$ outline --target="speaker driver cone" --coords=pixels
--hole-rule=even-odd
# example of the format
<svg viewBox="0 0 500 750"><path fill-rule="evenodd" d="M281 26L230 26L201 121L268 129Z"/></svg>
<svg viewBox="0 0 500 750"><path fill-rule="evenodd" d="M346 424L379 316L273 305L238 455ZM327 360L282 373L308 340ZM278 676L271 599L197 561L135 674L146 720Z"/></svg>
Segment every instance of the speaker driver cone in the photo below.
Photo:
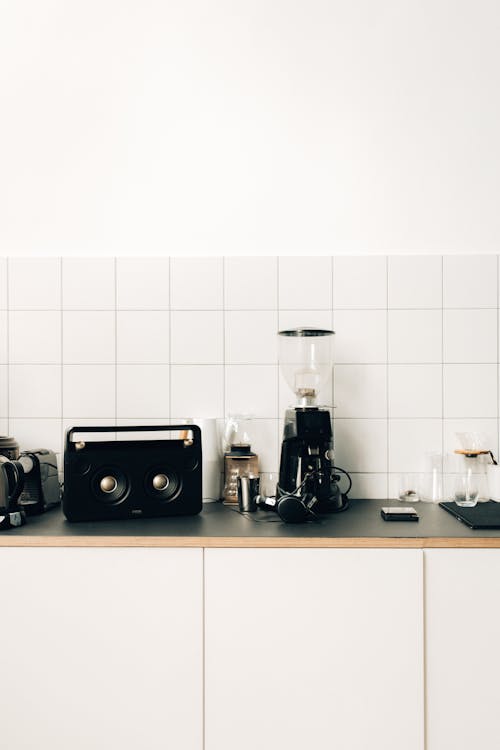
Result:
<svg viewBox="0 0 500 750"><path fill-rule="evenodd" d="M116 478L110 475L103 478L100 482L100 488L103 492L107 493L111 493L115 491L118 485Z"/></svg>
<svg viewBox="0 0 500 750"><path fill-rule="evenodd" d="M166 474L158 474L153 477L152 484L155 489L161 491L165 490L168 486L170 482L169 478Z"/></svg>
<svg viewBox="0 0 500 750"><path fill-rule="evenodd" d="M157 466L148 471L145 478L145 490L150 497L163 502L169 502L179 495L182 487L182 480L178 473L174 470L164 466Z"/></svg>
<svg viewBox="0 0 500 750"><path fill-rule="evenodd" d="M126 475L120 468L114 466L100 467L97 472L92 476L91 483L91 489L93 494L100 502L111 505L121 503L128 493L129 485Z"/></svg>

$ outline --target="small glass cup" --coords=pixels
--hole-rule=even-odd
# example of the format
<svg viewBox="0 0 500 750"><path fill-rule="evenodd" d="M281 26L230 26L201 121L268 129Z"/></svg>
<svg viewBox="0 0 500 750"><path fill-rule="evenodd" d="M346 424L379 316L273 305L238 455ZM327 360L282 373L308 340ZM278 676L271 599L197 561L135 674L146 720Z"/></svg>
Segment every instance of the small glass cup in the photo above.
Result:
<svg viewBox="0 0 500 750"><path fill-rule="evenodd" d="M460 474L456 477L454 497L454 500L457 505L461 507L473 507L477 505L479 492L478 481L478 477L470 470Z"/></svg>
<svg viewBox="0 0 500 750"><path fill-rule="evenodd" d="M276 496L276 489L278 482L279 477L278 473L272 472L260 472L259 476L260 480L260 495L265 498L274 497Z"/></svg>
<svg viewBox="0 0 500 750"><path fill-rule="evenodd" d="M419 475L412 473L404 473L399 475L398 488L398 499L403 502L407 503L410 502L412 503L420 501L419 484Z"/></svg>

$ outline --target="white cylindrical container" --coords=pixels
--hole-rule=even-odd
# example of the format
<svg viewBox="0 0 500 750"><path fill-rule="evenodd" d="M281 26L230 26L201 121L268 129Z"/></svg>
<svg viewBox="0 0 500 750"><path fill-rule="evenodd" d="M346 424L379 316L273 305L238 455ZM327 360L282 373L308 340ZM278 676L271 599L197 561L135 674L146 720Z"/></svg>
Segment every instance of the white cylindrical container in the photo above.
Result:
<svg viewBox="0 0 500 750"><path fill-rule="evenodd" d="M185 422L198 425L201 429L202 445L202 486L203 502L211 502L220 500L221 494L222 456L220 450L220 443L217 432L217 422L215 418L200 419L196 418L190 418Z"/></svg>
<svg viewBox="0 0 500 750"><path fill-rule="evenodd" d="M496 502L500 502L500 465L488 465L487 468L488 490L489 498L490 499Z"/></svg>

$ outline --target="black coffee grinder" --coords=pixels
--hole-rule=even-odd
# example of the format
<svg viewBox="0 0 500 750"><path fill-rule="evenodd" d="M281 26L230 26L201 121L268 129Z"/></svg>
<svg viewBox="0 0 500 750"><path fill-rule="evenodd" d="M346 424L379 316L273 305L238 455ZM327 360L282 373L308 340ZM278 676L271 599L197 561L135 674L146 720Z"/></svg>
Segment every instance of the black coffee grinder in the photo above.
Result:
<svg viewBox="0 0 500 750"><path fill-rule="evenodd" d="M346 471L334 466L333 437L330 410L315 404L316 398L332 372L333 354L333 330L298 328L278 332L280 368L286 381L297 397L297 405L286 410L276 502L285 510L288 505L292 516L283 520L300 521L307 520L312 517L346 510L348 503L347 494L351 486L351 480ZM347 476L349 482L348 491L341 493L338 483L342 474Z"/></svg>

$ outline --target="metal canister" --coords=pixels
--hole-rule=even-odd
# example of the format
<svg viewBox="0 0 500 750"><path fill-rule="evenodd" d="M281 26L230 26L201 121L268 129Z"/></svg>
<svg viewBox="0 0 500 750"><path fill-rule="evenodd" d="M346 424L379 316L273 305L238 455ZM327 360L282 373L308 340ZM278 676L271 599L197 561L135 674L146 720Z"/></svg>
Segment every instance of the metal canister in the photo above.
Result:
<svg viewBox="0 0 500 750"><path fill-rule="evenodd" d="M257 509L257 504L256 499L259 492L259 477L254 475L248 476L238 476L237 480L238 494L238 504L240 512L255 512Z"/></svg>

